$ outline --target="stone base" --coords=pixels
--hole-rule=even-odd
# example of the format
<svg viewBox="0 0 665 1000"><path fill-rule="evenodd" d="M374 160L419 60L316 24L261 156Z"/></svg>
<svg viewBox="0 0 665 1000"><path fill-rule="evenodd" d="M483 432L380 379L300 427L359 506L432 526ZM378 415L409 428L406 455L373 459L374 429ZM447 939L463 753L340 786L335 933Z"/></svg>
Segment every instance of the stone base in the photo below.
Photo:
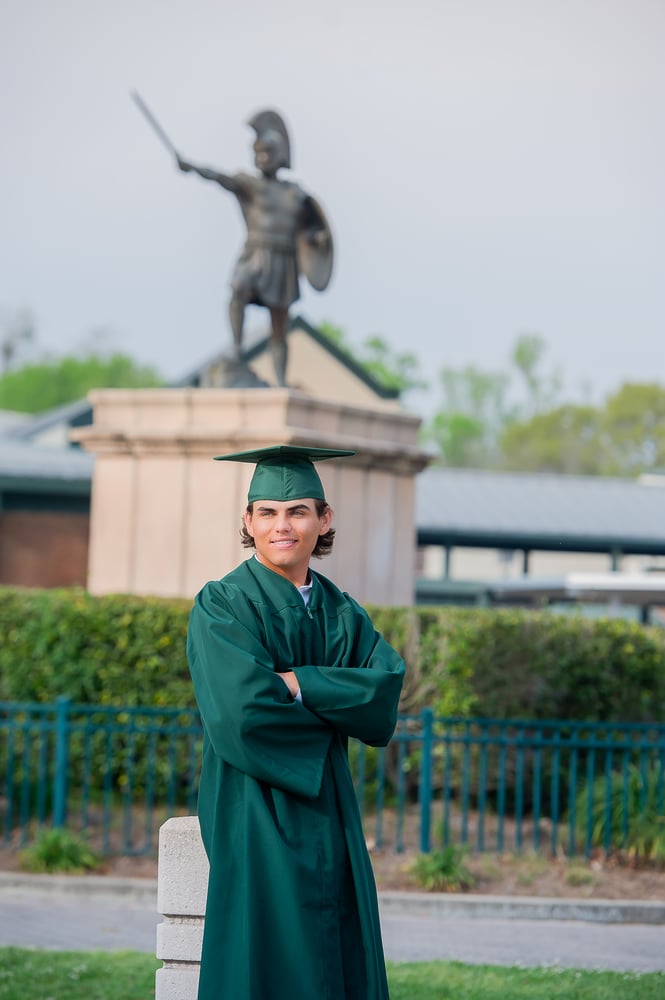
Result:
<svg viewBox="0 0 665 1000"><path fill-rule="evenodd" d="M278 444L291 444L356 450L355 457L320 463L319 470L329 500L334 509L337 534L332 554L315 567L364 604L409 605L414 601L415 547L414 480L429 459L418 447L419 418L394 410L375 410L322 401L288 388L236 389L188 388L140 390L96 390L90 396L94 411L94 425L76 430L74 437L96 455L92 494L88 588L93 594L128 593L191 598L208 580L220 578L248 556L240 544L239 531L253 465L213 462L214 455Z"/></svg>

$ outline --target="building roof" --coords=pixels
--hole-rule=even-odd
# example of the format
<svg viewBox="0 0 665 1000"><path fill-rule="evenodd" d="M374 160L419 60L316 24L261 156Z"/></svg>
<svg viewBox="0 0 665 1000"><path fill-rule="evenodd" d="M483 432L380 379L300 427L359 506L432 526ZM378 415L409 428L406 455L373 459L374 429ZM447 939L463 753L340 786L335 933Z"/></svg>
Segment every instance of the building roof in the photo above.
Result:
<svg viewBox="0 0 665 1000"><path fill-rule="evenodd" d="M340 348L302 317L298 315L292 318L289 324L288 335L301 330L313 340L339 364L345 368L377 397L384 400L398 400L400 395L399 390L387 387L376 379L348 353ZM204 380L206 372L217 367L222 360L229 357L229 351L219 352L178 380L174 385L181 386L200 386ZM241 359L250 365L259 356L269 351L271 336L269 331L247 342Z"/></svg>
<svg viewBox="0 0 665 1000"><path fill-rule="evenodd" d="M30 414L12 410L0 410L0 437L9 434L14 434L21 428L31 423L34 417Z"/></svg>
<svg viewBox="0 0 665 1000"><path fill-rule="evenodd" d="M41 492L47 489L59 492L73 492L79 494L89 494L95 457L77 448L65 448L43 447L6 439L0 439L0 491L13 493L34 491Z"/></svg>
<svg viewBox="0 0 665 1000"><path fill-rule="evenodd" d="M626 553L665 554L665 477L649 477L652 482L662 482L662 486L634 480L549 474L503 473L475 470L430 467L418 477L416 488L416 524L419 544L572 551L604 552L616 549Z"/></svg>
<svg viewBox="0 0 665 1000"><path fill-rule="evenodd" d="M45 432L56 426L72 427L92 423L92 406L86 397L79 400L56 407L32 416L8 430L8 436L15 439L28 440L35 440Z"/></svg>
<svg viewBox="0 0 665 1000"><path fill-rule="evenodd" d="M655 573L623 573L619 572L597 573L572 572L558 577L531 578L527 576L516 579L494 581L488 585L488 589L495 601L506 601L513 603L517 601L540 603L544 600L551 602L569 601L608 604L614 602L631 605L646 606L665 604L665 574Z"/></svg>

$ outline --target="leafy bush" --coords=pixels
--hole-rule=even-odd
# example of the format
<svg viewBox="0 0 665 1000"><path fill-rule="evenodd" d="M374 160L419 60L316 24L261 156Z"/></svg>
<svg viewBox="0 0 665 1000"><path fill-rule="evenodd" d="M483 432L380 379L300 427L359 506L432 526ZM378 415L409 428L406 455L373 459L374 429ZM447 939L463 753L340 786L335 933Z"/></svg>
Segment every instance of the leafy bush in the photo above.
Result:
<svg viewBox="0 0 665 1000"><path fill-rule="evenodd" d="M65 695L77 703L109 705L191 707L195 704L185 653L186 634L190 602L121 595L94 597L80 589L40 591L2 588L0 595L0 700L50 702Z"/></svg>
<svg viewBox="0 0 665 1000"><path fill-rule="evenodd" d="M586 786L578 793L575 805L575 822L580 841L586 848L593 847L604 849L607 844L618 845L634 860L651 862L661 866L665 865L665 771L662 764L653 762L646 768L631 764L622 772L613 772L608 776L603 775L596 778L590 790Z"/></svg>
<svg viewBox="0 0 665 1000"><path fill-rule="evenodd" d="M452 844L442 850L436 850L426 854L419 854L414 860L410 869L420 885L428 891L455 892L472 888L475 883L475 878L465 863L466 851Z"/></svg>
<svg viewBox="0 0 665 1000"><path fill-rule="evenodd" d="M591 721L665 721L665 630L616 619L593 619L517 609L477 609L418 607L410 609L369 608L377 627L402 654L408 666L401 708L403 712L418 712L428 704L438 715Z"/></svg>
<svg viewBox="0 0 665 1000"><path fill-rule="evenodd" d="M408 664L400 711L416 717L426 706L443 716L544 720L554 719L596 722L665 722L665 631L615 619L589 619L513 609L500 610L426 607L401 608L368 607L377 628L402 655ZM191 601L116 595L95 597L80 589L42 591L0 587L0 701L52 703L64 695L76 704L187 709L196 706L184 648ZM396 740L387 748L384 761L390 789L404 779L408 798L416 799L419 789L419 741L407 746L406 764L399 756ZM121 739L113 747L110 765L115 792L124 792L130 753ZM634 848L642 856L660 857L660 839L643 826L632 831ZM72 779L81 773L83 758L82 739L72 735L68 768ZM378 757L368 755L364 800L369 808L376 785ZM132 738L138 764L132 774L132 787L141 788L146 758L140 737ZM192 754L185 745L178 753L177 769L185 784L192 772ZM106 751L103 736L95 734L93 767L100 772ZM0 748L0 773L4 773L10 751L4 743ZM568 790L561 781L559 791L561 803L568 801ZM524 757L525 779L528 783L532 759ZM415 720L406 721L404 732L420 728ZM170 759L163 755L163 774L170 773ZM550 773L543 771L540 777L544 788ZM459 767L458 750L452 764ZM21 749L16 735L15 754Z"/></svg>
<svg viewBox="0 0 665 1000"><path fill-rule="evenodd" d="M38 873L53 873L57 872L78 873L96 869L102 861L92 850L84 839L65 828L42 829L32 844L20 852L19 859L22 870Z"/></svg>
<svg viewBox="0 0 665 1000"><path fill-rule="evenodd" d="M430 606L410 608L368 607L377 628L405 659L408 665L400 711L415 715L428 705L437 715L493 718L570 719L593 721L665 721L665 631L615 619L588 619L521 610L468 609ZM51 702L63 694L80 704L193 707L195 702L184 649L191 601L120 595L95 597L79 589L44 591L0 587L0 700Z"/></svg>

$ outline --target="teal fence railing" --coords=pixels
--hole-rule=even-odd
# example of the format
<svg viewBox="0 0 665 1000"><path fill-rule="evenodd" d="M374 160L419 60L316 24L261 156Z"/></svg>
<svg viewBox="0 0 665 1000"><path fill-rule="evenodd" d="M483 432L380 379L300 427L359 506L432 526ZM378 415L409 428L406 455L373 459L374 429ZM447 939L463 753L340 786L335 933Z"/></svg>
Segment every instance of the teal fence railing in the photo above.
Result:
<svg viewBox="0 0 665 1000"><path fill-rule="evenodd" d="M632 843L660 842L665 852L665 725L440 718L428 709L416 716L400 715L393 740L386 749L368 748L352 740L349 755L367 836L378 848L427 852L451 844L467 845L473 851L519 852L527 847L553 853L562 850L569 855L621 849ZM149 854L155 851L158 828L167 817L195 812L201 742L200 720L195 709L79 706L64 698L54 704L0 703L0 843L25 844L42 825L65 826L84 832L102 854Z"/></svg>

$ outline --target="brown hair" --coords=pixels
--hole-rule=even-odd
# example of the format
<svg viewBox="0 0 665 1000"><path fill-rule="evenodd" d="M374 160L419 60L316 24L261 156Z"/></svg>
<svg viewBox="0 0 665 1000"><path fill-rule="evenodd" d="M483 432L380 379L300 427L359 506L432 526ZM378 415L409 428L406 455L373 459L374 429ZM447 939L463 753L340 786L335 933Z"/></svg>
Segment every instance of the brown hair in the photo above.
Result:
<svg viewBox="0 0 665 1000"><path fill-rule="evenodd" d="M331 527L326 533L318 537L317 543L312 553L314 557L321 558L327 555L331 552L336 531ZM240 532L243 547L248 548L255 548L255 542L253 537L249 533L243 520ZM318 517L322 517L327 511L333 512L326 500L315 499L315 503ZM251 516L253 513L253 503L247 505L246 512Z"/></svg>

